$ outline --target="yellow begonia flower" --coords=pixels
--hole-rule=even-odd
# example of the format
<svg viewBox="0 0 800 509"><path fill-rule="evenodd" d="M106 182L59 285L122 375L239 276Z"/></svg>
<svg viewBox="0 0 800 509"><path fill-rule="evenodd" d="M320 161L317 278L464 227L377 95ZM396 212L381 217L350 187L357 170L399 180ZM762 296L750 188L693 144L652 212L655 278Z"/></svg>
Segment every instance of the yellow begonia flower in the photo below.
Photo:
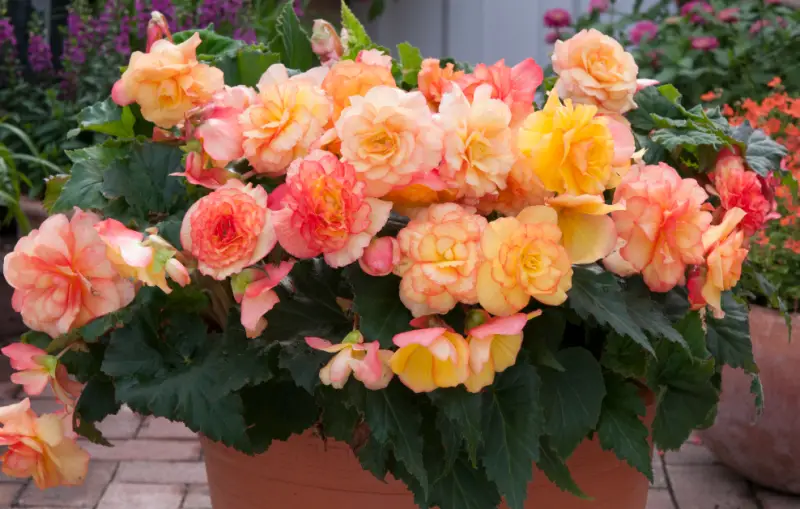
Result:
<svg viewBox="0 0 800 509"><path fill-rule="evenodd" d="M600 195L562 195L548 200L547 204L558 212L558 225L563 235L562 242L573 264L581 264L592 263L611 254L617 242L617 231L613 220L609 215L612 211L624 210L625 206L621 204L607 205Z"/></svg>
<svg viewBox="0 0 800 509"><path fill-rule="evenodd" d="M467 341L460 335L443 327L414 330L396 335L393 340L398 349L388 362L392 370L406 386L416 393L429 392L438 388L453 387L465 382L469 374L469 347Z"/></svg>

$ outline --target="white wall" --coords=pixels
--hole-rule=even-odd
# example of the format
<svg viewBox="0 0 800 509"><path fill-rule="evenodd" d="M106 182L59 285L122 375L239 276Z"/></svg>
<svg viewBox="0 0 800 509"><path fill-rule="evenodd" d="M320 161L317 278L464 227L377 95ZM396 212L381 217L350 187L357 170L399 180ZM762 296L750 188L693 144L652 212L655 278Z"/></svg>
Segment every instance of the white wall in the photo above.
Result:
<svg viewBox="0 0 800 509"><path fill-rule="evenodd" d="M424 56L449 57L474 63L483 62L492 63L504 57L508 65L513 65L528 57L532 57L545 67L552 47L544 42L547 31L542 22L543 15L549 8L560 7L570 10L574 15L584 13L588 10L589 0L386 0L386 8L381 17L366 26L374 41L391 48L401 42L407 41L421 48ZM634 0L617 0L617 8L622 12L631 12ZM644 5L650 4L653 0L645 0Z"/></svg>

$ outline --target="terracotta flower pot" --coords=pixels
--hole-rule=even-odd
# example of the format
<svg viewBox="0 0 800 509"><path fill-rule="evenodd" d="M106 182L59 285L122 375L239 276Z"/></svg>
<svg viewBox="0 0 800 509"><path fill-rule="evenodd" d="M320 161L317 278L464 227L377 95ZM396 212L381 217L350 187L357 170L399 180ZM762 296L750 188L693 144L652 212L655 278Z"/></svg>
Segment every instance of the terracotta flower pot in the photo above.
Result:
<svg viewBox="0 0 800 509"><path fill-rule="evenodd" d="M758 365L765 396L764 414L757 419L753 397L750 393L751 378L741 370L724 368L722 384L722 393L717 419L713 427L701 433L703 441L720 461L756 483L782 491L800 494L800 436L796 433L800 426L800 378L797 373L800 366L800 315L793 315L793 330L791 343L784 319L778 312L753 305L750 314L750 327L755 359Z"/></svg>
<svg viewBox="0 0 800 509"><path fill-rule="evenodd" d="M347 444L330 440L326 443L309 432L301 436L293 436L286 442L274 442L266 454L252 457L204 439L203 444L213 509L307 509L311 508L344 509L379 507L383 509L417 509L412 496L403 483L388 477L384 484L362 469L355 455ZM649 485L646 478L610 453L602 450L597 440L587 440L580 445L567 463L578 485L595 500L585 501L565 493L549 482L543 473L536 471L529 487L529 495L526 507L540 509L645 509ZM648 423L652 420L654 406L648 405Z"/></svg>

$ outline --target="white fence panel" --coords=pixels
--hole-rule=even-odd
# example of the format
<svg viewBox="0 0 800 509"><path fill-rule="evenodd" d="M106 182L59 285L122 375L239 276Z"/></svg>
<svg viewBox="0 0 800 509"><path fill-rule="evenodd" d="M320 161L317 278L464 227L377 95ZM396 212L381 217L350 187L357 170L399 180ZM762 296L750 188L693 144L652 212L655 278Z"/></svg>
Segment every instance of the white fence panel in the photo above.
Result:
<svg viewBox="0 0 800 509"><path fill-rule="evenodd" d="M542 23L543 14L549 9L559 7L569 10L574 16L587 12L591 0L387 0L385 11L379 19L369 24L368 29L377 42L390 48L401 42L407 41L421 48L424 56L447 56L474 63L481 62L493 63L503 57L510 66L528 57L533 57L544 67L547 63L552 48L544 41L547 30ZM620 12L629 12L636 0L617 0L616 7ZM652 4L654 0L645 0L644 5Z"/></svg>

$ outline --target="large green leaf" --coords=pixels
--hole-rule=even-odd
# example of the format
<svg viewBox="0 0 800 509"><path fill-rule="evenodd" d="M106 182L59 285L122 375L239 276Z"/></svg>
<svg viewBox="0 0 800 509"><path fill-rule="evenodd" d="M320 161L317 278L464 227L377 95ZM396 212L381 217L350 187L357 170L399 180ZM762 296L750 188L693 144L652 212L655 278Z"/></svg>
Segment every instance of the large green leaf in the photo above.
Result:
<svg viewBox="0 0 800 509"><path fill-rule="evenodd" d="M630 111L626 116L631 123L634 129L647 133L660 126L655 122L657 117L664 118L681 118L680 110L668 99L658 91L657 87L647 87L635 95L634 99L638 106L636 109Z"/></svg>
<svg viewBox="0 0 800 509"><path fill-rule="evenodd" d="M300 434L311 428L319 417L319 410L313 397L308 392L289 381L265 383L254 387L247 387L241 392L241 397L244 402L245 416L247 424L247 433L254 454L264 452L274 440L287 440L292 434Z"/></svg>
<svg viewBox="0 0 800 509"><path fill-rule="evenodd" d="M320 387L317 391L317 399L321 412L321 430L324 436L345 442L351 442L354 430L360 418L360 415L357 409L343 401L343 396L352 386L356 386L360 383L354 380L350 380L346 386L344 391L328 387Z"/></svg>
<svg viewBox="0 0 800 509"><path fill-rule="evenodd" d="M746 144L746 148L745 157L748 165L752 170L765 177L769 175L772 171L780 170L781 166L781 161L787 153L786 148L774 140L762 131L753 129L747 121L736 128L734 132L734 137Z"/></svg>
<svg viewBox="0 0 800 509"><path fill-rule="evenodd" d="M545 368L540 370L542 382L541 398L546 418L546 432L551 437L552 445L562 458L568 458L574 450L597 425L603 399L606 393L601 367L590 351L577 347L560 351L555 355L558 361L564 368L564 372Z"/></svg>
<svg viewBox="0 0 800 509"><path fill-rule="evenodd" d="M341 16L343 28L347 31L348 47L348 51L344 58L354 59L360 50L368 48L372 45L372 41L363 25L348 6L346 2L342 0L341 5Z"/></svg>
<svg viewBox="0 0 800 509"><path fill-rule="evenodd" d="M421 69L423 58L420 50L407 42L403 42L397 46L402 70L403 82L412 87L417 87L418 75Z"/></svg>
<svg viewBox="0 0 800 509"><path fill-rule="evenodd" d="M488 387L483 394L483 417L482 421L484 445L481 457L488 478L495 483L511 509L522 509L527 495L527 486L532 477L532 464L539 459L539 442L544 430L544 418L539 400L540 380L535 368L527 364L520 363L499 374L494 384Z"/></svg>
<svg viewBox="0 0 800 509"><path fill-rule="evenodd" d="M394 382L385 389L378 391L366 391L365 418L374 439L383 444L389 443L397 460L404 464L409 473L420 483L423 491L427 493L429 488L429 482L426 469L423 460L423 442L421 432L421 417L410 393L398 382Z"/></svg>
<svg viewBox="0 0 800 509"><path fill-rule="evenodd" d="M611 450L620 459L625 461L652 480L653 476L651 456L651 447L648 442L649 431L642 421L646 410L637 386L614 375L606 377L606 386L607 394L604 400L597 430L601 445L604 450Z"/></svg>
<svg viewBox="0 0 800 509"><path fill-rule="evenodd" d="M99 373L86 384L76 405L72 424L76 424L75 431L95 443L110 445L96 428L95 423L102 421L108 416L116 413L120 410L120 406L115 397L115 392L113 380Z"/></svg>
<svg viewBox="0 0 800 509"><path fill-rule="evenodd" d="M292 341L281 345L279 356L279 364L281 368L287 370L296 384L312 394L320 381L319 376L319 372L324 363L331 359L332 354L312 349L303 341Z"/></svg>
<svg viewBox="0 0 800 509"><path fill-rule="evenodd" d="M466 459L458 459L450 471L435 484L433 496L437 501L440 509L486 509L498 507L501 500L496 487L487 477L483 469L472 467Z"/></svg>
<svg viewBox="0 0 800 509"><path fill-rule="evenodd" d="M643 330L656 337L663 337L669 340L680 344L688 348L684 339L678 331L672 325L669 319L662 310L660 305L652 299L651 293L642 279L637 277L627 280L624 294L629 314L634 322ZM652 348L645 347L648 351L653 352Z"/></svg>
<svg viewBox="0 0 800 509"><path fill-rule="evenodd" d="M580 488L572 477L568 467L552 446L550 438L546 436L542 436L540 443L540 458L536 466L557 486L562 490L580 498L590 499Z"/></svg>
<svg viewBox="0 0 800 509"><path fill-rule="evenodd" d="M196 51L197 55L215 56L227 52L233 51L243 46L243 42L217 33L210 29L202 29L200 30L189 30L183 31L173 34L173 43L179 44L191 38L196 33L200 36L201 42Z"/></svg>
<svg viewBox="0 0 800 509"><path fill-rule="evenodd" d="M612 371L626 378L640 378L645 377L649 358L653 356L646 351L638 344L628 337L620 335L611 331L607 336L603 346L603 352L601 356L601 365L607 369Z"/></svg>
<svg viewBox="0 0 800 509"><path fill-rule="evenodd" d="M743 368L749 372L755 372L757 369L754 361L750 333L747 304L738 302L731 292L725 292L722 297L722 307L725 313L724 317L720 319L715 318L710 314L706 319L708 349L715 358L719 365L728 365L735 368Z"/></svg>
<svg viewBox="0 0 800 509"><path fill-rule="evenodd" d="M620 334L628 336L646 349L652 351L652 347L645 333L630 316L623 293L614 275L608 272L601 272L583 267L574 267L573 285L569 293L568 304L584 319L592 317L602 324L606 324Z"/></svg>
<svg viewBox="0 0 800 509"><path fill-rule="evenodd" d="M78 114L77 119L81 129L91 131L122 138L130 138L134 136L133 128L135 123L135 118L129 107L119 107L110 97L105 100L94 104L85 108Z"/></svg>
<svg viewBox="0 0 800 509"><path fill-rule="evenodd" d="M707 348L706 337L706 332L704 328L703 320L698 311L691 311L675 324L675 327L683 337L689 347L689 351L693 357L704 359L708 358L710 354Z"/></svg>
<svg viewBox="0 0 800 509"><path fill-rule="evenodd" d="M482 424L482 398L480 394L474 394L460 388L440 389L429 394L431 398L440 411L439 416L447 420L451 426L455 428L459 436L466 444L469 457L473 464L477 464L477 452L482 440L481 434Z"/></svg>
<svg viewBox="0 0 800 509"><path fill-rule="evenodd" d="M66 152L73 164L69 180L64 185L52 208L53 213L70 211L74 206L85 210L96 209L102 209L109 201L103 193L103 183L104 175L111 166L119 163L127 157L128 151L126 146L113 143L104 144Z"/></svg>
<svg viewBox="0 0 800 509"><path fill-rule="evenodd" d="M355 309L360 318L360 329L368 341L378 340L383 348L389 348L392 344L392 339L396 334L410 330L411 314L399 298L399 287L400 279L393 275L378 277L369 276L358 267L354 265L347 269L347 276L353 288Z"/></svg>
<svg viewBox="0 0 800 509"><path fill-rule="evenodd" d="M286 1L281 9L276 21L276 30L281 42L282 61L287 67L304 71L309 69L314 66L315 56L312 50L310 40L308 35L301 25L297 15L294 10L292 1Z"/></svg>

